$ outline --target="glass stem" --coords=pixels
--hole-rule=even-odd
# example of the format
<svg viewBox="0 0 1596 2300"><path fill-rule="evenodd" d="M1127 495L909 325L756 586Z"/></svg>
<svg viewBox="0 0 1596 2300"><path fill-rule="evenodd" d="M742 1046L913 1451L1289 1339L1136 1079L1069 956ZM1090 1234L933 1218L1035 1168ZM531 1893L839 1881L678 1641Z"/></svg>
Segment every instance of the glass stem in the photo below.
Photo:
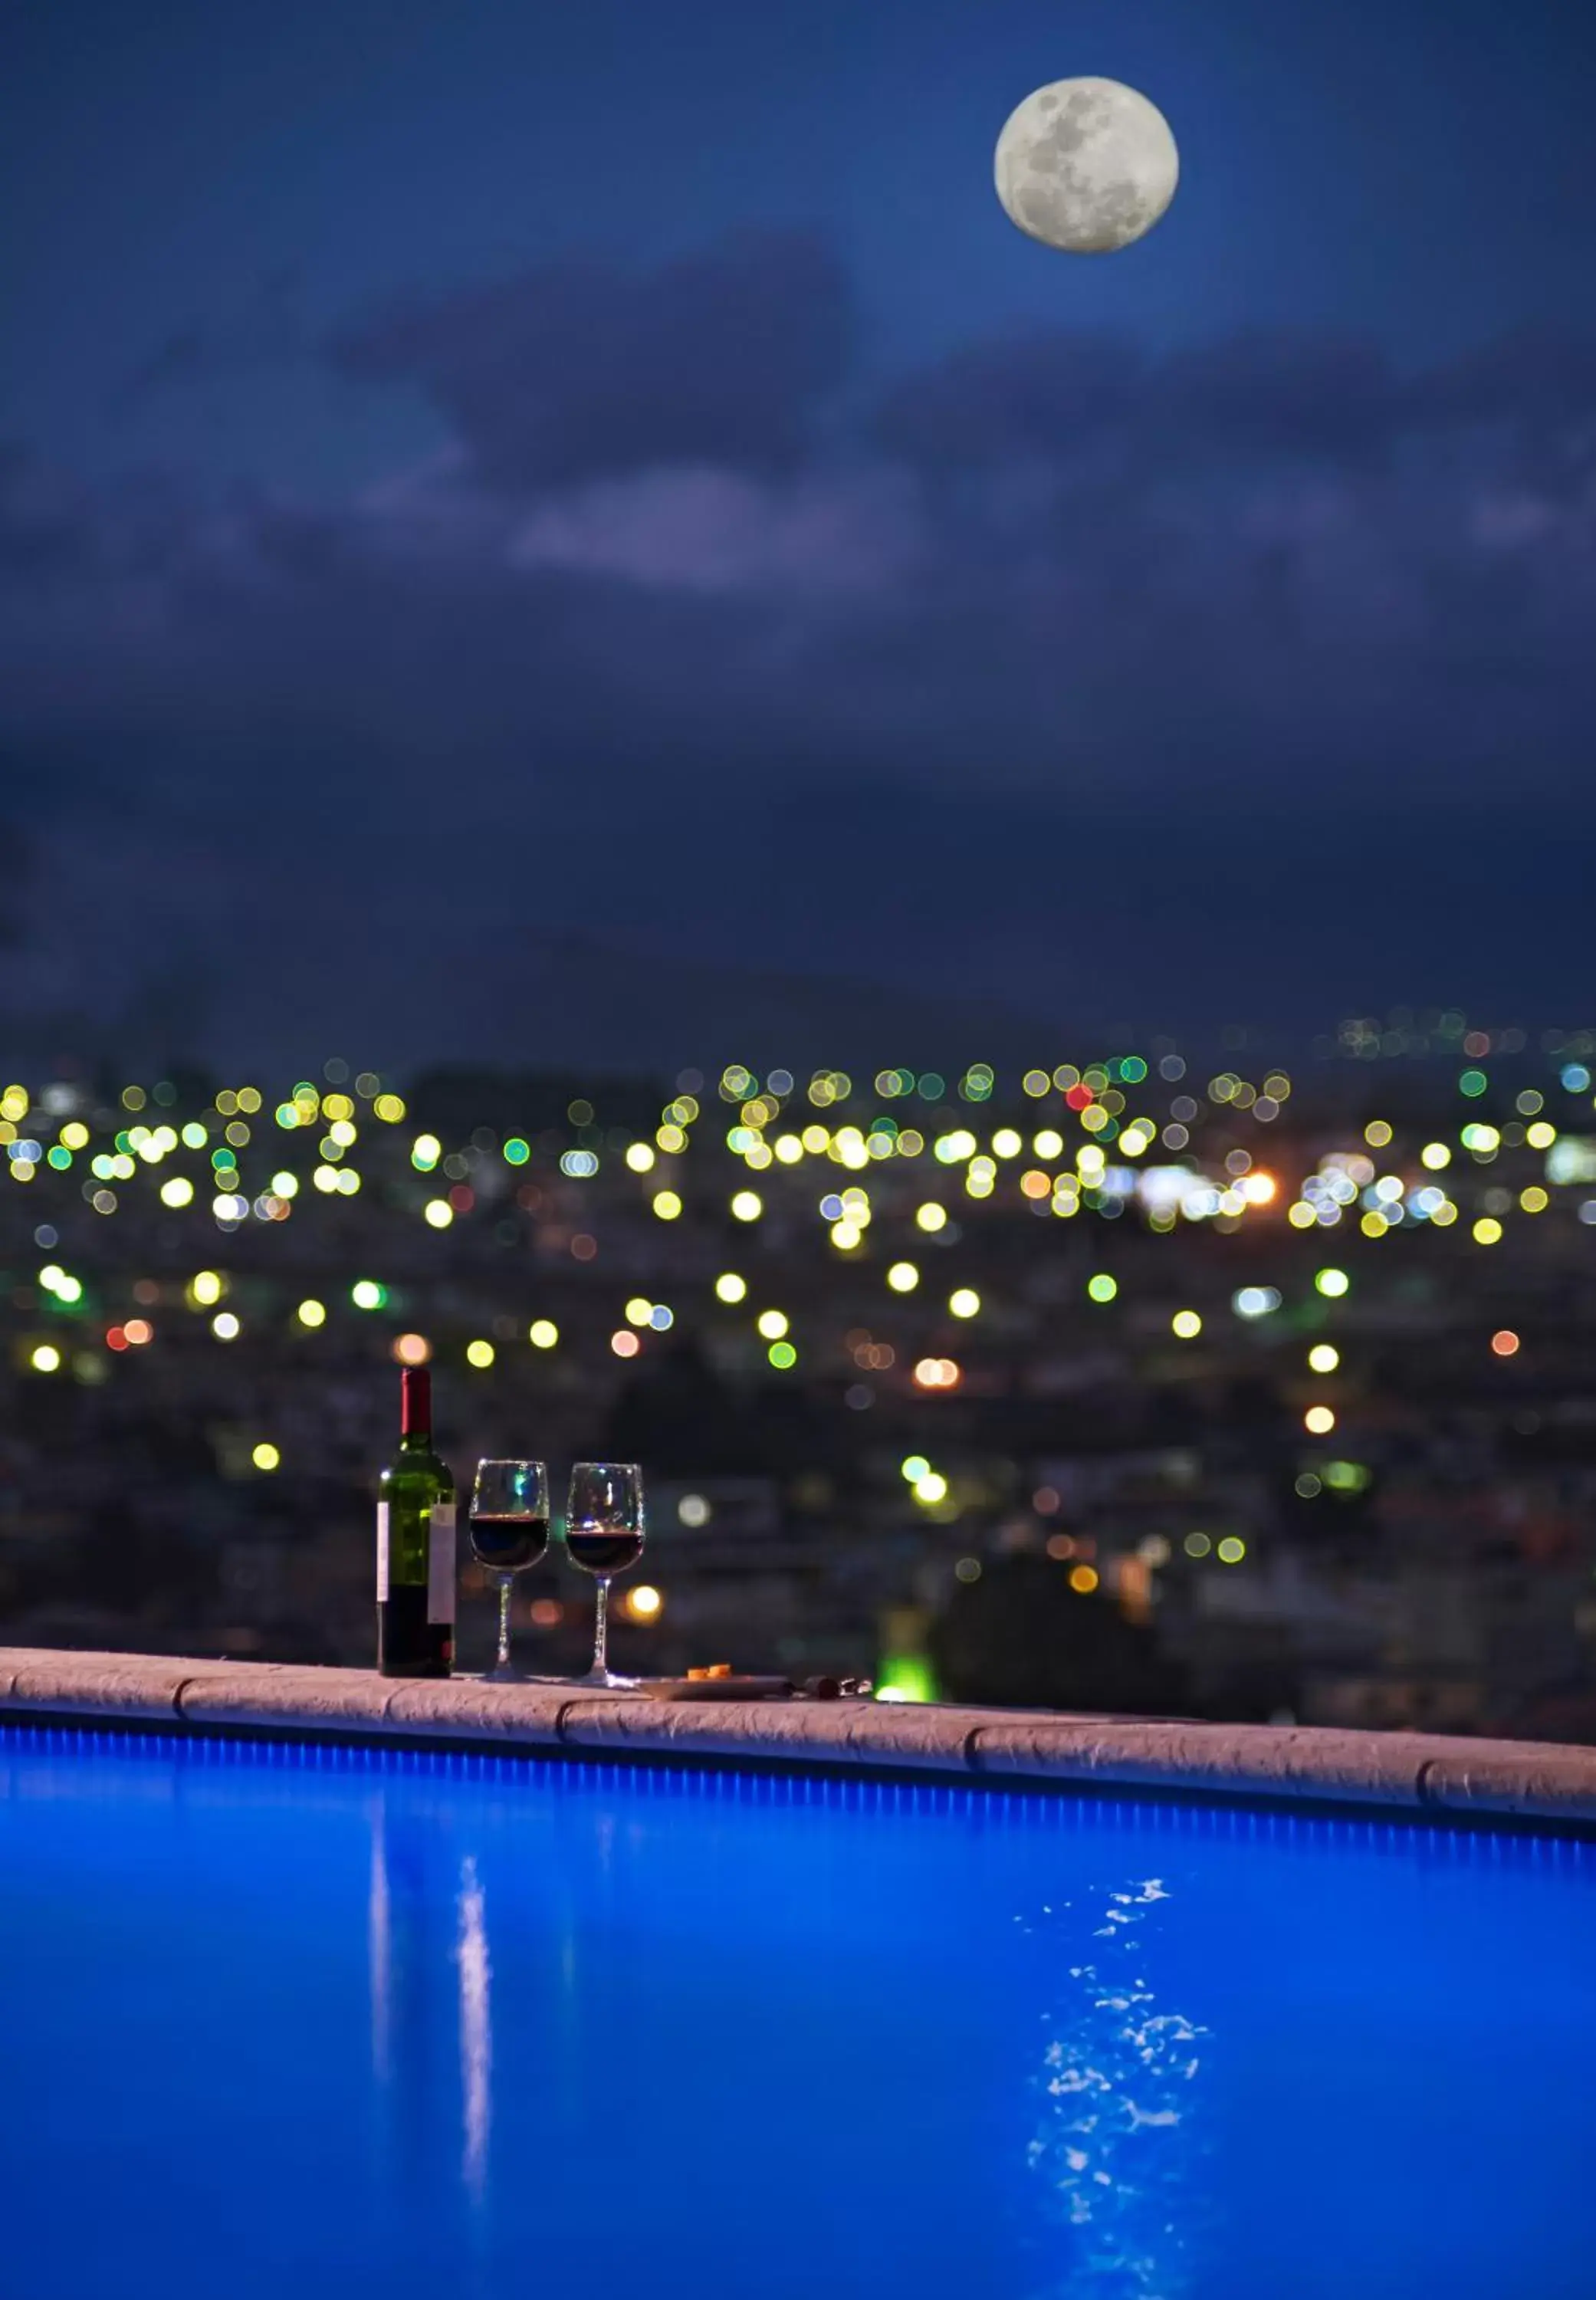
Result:
<svg viewBox="0 0 1596 2300"><path fill-rule="evenodd" d="M511 1660L511 1606L512 1585L511 1578L506 1574L499 1579L499 1616L497 1668L502 1671L509 1670Z"/></svg>
<svg viewBox="0 0 1596 2300"><path fill-rule="evenodd" d="M607 1670L607 1609L609 1577L602 1577L598 1579L594 1661L594 1673L603 1675Z"/></svg>

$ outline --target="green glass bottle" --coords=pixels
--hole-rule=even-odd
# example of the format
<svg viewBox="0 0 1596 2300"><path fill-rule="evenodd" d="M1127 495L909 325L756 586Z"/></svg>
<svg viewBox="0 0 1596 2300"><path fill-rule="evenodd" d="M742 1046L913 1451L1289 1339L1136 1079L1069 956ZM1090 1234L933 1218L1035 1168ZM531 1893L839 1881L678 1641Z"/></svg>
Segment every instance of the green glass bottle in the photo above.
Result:
<svg viewBox="0 0 1596 2300"><path fill-rule="evenodd" d="M430 1374L425 1368L406 1368L403 1370L400 1450L381 1472L378 1509L377 1562L378 1668L385 1677L443 1678L451 1674L454 1656L456 1491L449 1469L432 1449Z"/></svg>

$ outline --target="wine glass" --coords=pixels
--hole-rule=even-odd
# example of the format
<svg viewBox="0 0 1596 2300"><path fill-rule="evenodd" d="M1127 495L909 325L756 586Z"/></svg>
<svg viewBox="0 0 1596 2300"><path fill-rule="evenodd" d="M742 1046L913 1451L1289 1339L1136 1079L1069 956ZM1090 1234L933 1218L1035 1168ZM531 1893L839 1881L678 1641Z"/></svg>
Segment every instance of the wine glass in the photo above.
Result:
<svg viewBox="0 0 1596 2300"><path fill-rule="evenodd" d="M470 1501L469 1524L472 1554L484 1568L499 1578L498 1646L495 1667L484 1674L487 1681L516 1681L520 1675L511 1658L511 1598L514 1576L540 1562L547 1550L549 1536L548 1480L545 1465L537 1460L483 1460L478 1462Z"/></svg>
<svg viewBox="0 0 1596 2300"><path fill-rule="evenodd" d="M565 1545L572 1563L597 1578L598 1585L594 1659L590 1672L577 1682L611 1688L630 1687L637 1680L611 1673L607 1667L607 1616L610 1578L636 1565L643 1552L645 1527L641 1470L636 1464L588 1462L576 1464L571 1473Z"/></svg>

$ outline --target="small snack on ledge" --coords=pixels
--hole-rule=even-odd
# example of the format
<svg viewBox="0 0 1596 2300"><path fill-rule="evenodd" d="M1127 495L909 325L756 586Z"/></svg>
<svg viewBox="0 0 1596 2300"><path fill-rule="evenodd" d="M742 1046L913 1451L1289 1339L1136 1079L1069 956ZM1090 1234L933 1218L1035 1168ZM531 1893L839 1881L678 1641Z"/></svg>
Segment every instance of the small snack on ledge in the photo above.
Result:
<svg viewBox="0 0 1596 2300"><path fill-rule="evenodd" d="M728 1678L733 1674L730 1663L717 1663L695 1668L689 1668L686 1677L690 1682Z"/></svg>

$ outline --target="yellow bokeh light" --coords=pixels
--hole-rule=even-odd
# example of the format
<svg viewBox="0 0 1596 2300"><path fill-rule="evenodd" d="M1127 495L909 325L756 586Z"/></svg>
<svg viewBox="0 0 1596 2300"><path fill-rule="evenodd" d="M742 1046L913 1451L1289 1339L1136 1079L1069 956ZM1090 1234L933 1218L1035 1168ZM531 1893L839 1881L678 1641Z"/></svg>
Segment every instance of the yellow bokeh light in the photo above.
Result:
<svg viewBox="0 0 1596 2300"><path fill-rule="evenodd" d="M1200 1314L1190 1309L1176 1312L1171 1321L1172 1329L1176 1336L1184 1339L1192 1339L1199 1336L1202 1329L1202 1321Z"/></svg>
<svg viewBox="0 0 1596 2300"><path fill-rule="evenodd" d="M300 1323L309 1329L318 1329L326 1323L327 1312L325 1305L320 1300L312 1299L303 1300L298 1306L296 1315Z"/></svg>
<svg viewBox="0 0 1596 2300"><path fill-rule="evenodd" d="M653 1585L642 1584L629 1589L625 1599L627 1611L632 1619L641 1621L651 1621L658 1618L662 1609L663 1600L661 1592Z"/></svg>
<svg viewBox="0 0 1596 2300"><path fill-rule="evenodd" d="M454 1219L453 1209L446 1199L434 1199L427 1202L423 1216L429 1226L441 1230L450 1226ZM316 1178L318 1184L321 1182L322 1175L319 1172ZM336 1179L329 1186L336 1188Z"/></svg>
<svg viewBox="0 0 1596 2300"><path fill-rule="evenodd" d="M940 1204L927 1202L917 1209L916 1219L917 1226L924 1232L934 1234L944 1229L948 1221L946 1210Z"/></svg>
<svg viewBox="0 0 1596 2300"><path fill-rule="evenodd" d="M1334 1371L1340 1365L1340 1353L1334 1346L1327 1344L1314 1345L1308 1354L1308 1362L1311 1370L1320 1374Z"/></svg>
<svg viewBox="0 0 1596 2300"><path fill-rule="evenodd" d="M60 1370L62 1362L62 1353L54 1344L41 1343L34 1346L30 1355L30 1364L35 1371L43 1373L53 1373Z"/></svg>
<svg viewBox="0 0 1596 2300"><path fill-rule="evenodd" d="M280 1452L277 1446L268 1441L262 1441L254 1446L252 1454L252 1460L255 1468L263 1472L275 1471L280 1465Z"/></svg>
<svg viewBox="0 0 1596 2300"><path fill-rule="evenodd" d="M760 1314L756 1321L758 1333L766 1340L777 1340L783 1338L789 1331L789 1321L786 1314L777 1310L769 1310Z"/></svg>
<svg viewBox="0 0 1596 2300"><path fill-rule="evenodd" d="M494 1364L496 1354L493 1344L484 1339L474 1339L468 1344L465 1354L469 1364L475 1370L486 1370Z"/></svg>
<svg viewBox="0 0 1596 2300"><path fill-rule="evenodd" d="M635 1142L626 1151L626 1163L630 1170L638 1173L644 1173L651 1171L656 1162L655 1153L652 1146L643 1142Z"/></svg>
<svg viewBox="0 0 1596 2300"><path fill-rule="evenodd" d="M760 1219L763 1210L762 1200L758 1194L750 1189L736 1193L730 1203L730 1210L735 1219L745 1223L751 1223Z"/></svg>
<svg viewBox="0 0 1596 2300"><path fill-rule="evenodd" d="M559 1329L553 1321L544 1319L533 1321L528 1330L528 1338L532 1346L541 1350L552 1349L557 1345L559 1338Z"/></svg>
<svg viewBox="0 0 1596 2300"><path fill-rule="evenodd" d="M722 1304L736 1304L744 1301L747 1292L746 1281L736 1272L724 1272L716 1279L714 1289L717 1297Z"/></svg>
<svg viewBox="0 0 1596 2300"><path fill-rule="evenodd" d="M908 1262L898 1262L890 1267L886 1274L886 1281L889 1288L896 1293L909 1293L916 1288L919 1281L919 1273L917 1266Z"/></svg>
<svg viewBox="0 0 1596 2300"><path fill-rule="evenodd" d="M961 1319L971 1319L978 1314L981 1307L981 1297L974 1288L965 1288L955 1290L949 1299L948 1306L952 1314Z"/></svg>
<svg viewBox="0 0 1596 2300"><path fill-rule="evenodd" d="M1326 1405L1316 1405L1308 1409L1304 1415L1304 1427L1310 1433L1316 1435L1326 1435L1335 1428L1336 1417L1334 1412Z"/></svg>
<svg viewBox="0 0 1596 2300"><path fill-rule="evenodd" d="M662 1221L673 1221L680 1217L682 1210L682 1201L678 1194L670 1190L663 1190L655 1194L652 1202L653 1210L657 1218Z"/></svg>

